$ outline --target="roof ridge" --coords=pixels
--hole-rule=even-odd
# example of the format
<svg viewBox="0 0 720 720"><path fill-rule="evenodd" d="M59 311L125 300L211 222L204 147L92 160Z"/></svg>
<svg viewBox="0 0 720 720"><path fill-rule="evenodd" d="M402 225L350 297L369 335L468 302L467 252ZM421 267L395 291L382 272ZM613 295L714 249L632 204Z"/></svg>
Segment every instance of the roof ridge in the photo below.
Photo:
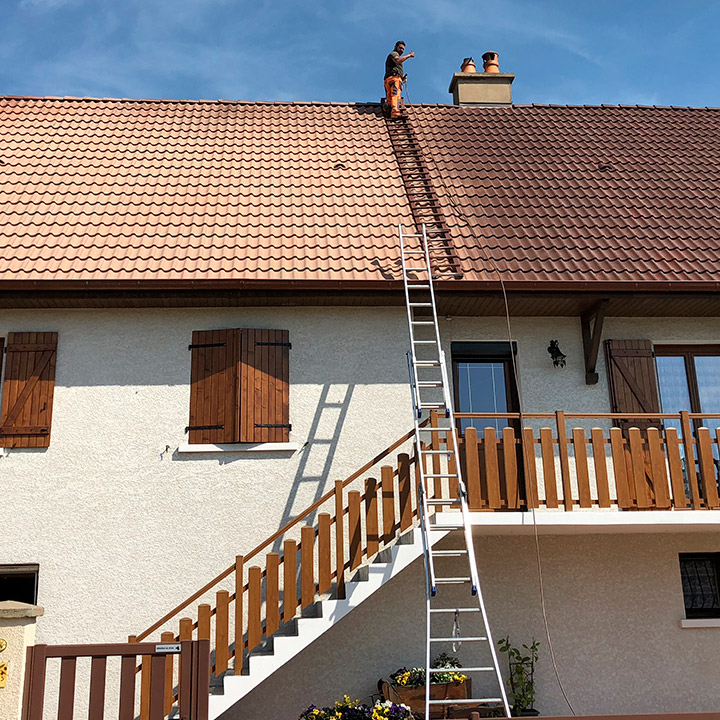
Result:
<svg viewBox="0 0 720 720"><path fill-rule="evenodd" d="M286 106L343 106L347 107L362 106L380 106L380 102L364 101L347 102L333 101L271 101L233 100L220 98L216 99L150 98L125 98L82 96L43 96L21 95L0 95L0 100L54 101L63 102L84 102L141 103L233 105ZM455 108L459 110L494 110L512 110L518 108L568 108L579 109L590 108L594 109L603 108L683 110L700 110L719 111L720 106L688 106L632 104L567 104L545 103L515 103L505 106L457 106L451 103L407 103L411 107L432 107Z"/></svg>

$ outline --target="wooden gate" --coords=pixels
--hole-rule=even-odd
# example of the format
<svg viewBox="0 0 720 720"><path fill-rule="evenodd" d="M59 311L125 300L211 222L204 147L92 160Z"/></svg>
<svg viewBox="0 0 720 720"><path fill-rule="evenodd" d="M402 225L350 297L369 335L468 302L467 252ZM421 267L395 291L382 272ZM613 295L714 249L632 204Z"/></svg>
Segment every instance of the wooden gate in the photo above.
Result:
<svg viewBox="0 0 720 720"><path fill-rule="evenodd" d="M180 720L207 720L209 687L209 639L175 643L144 643L77 645L36 645L28 648L24 691L22 720L43 720L46 688L47 660L60 659L60 670L56 720L72 720L76 701L76 671L78 658L90 658L90 675L87 719L102 720L106 717L106 679L108 658L120 658L118 711L107 715L122 720L132 720L140 714L151 720L161 720L177 708ZM147 692L143 692L141 700L136 694L138 657L142 657L150 665L150 680ZM179 656L179 665L175 667L175 656Z"/></svg>

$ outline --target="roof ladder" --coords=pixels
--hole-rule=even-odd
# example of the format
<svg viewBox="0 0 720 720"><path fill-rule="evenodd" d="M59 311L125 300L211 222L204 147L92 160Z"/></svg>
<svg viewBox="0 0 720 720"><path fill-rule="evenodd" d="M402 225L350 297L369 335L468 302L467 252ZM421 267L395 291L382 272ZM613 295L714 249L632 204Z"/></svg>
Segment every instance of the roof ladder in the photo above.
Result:
<svg viewBox="0 0 720 720"><path fill-rule="evenodd" d="M433 187L432 181L422 154L421 146L414 132L408 117L398 119L386 119L387 128L415 225L415 232L420 233L424 224L429 242L429 250L434 266L436 279L460 279L459 264L452 248L449 231L442 212L439 198Z"/></svg>
<svg viewBox="0 0 720 720"><path fill-rule="evenodd" d="M502 711L510 718L510 711L480 586L469 517L466 488L463 480L445 357L441 343L433 285L434 271L426 226L422 224L418 233L406 233L400 223L399 232L403 280L410 342L408 361L415 428L415 450L420 476L418 489L426 581L426 658L425 718L430 718L430 707L462 704L466 706L475 705ZM430 680L432 673L440 671L431 668L431 647L434 651L465 644L467 660L458 671L479 676L475 688L482 677L488 678L493 692L487 696L464 699L430 699ZM452 549L435 550L429 536L434 532L448 531L448 536L457 538L459 546ZM448 605L454 596L448 586L465 586L468 591L468 608ZM477 633L462 633L458 627L478 613L482 622ZM450 482L450 500L434 498L435 483ZM447 448L429 450L429 440L442 431L447 435ZM435 513L444 508L457 511L453 523L443 523ZM455 565L461 557L467 564L467 570L458 573ZM421 427L421 423L429 414L430 423Z"/></svg>

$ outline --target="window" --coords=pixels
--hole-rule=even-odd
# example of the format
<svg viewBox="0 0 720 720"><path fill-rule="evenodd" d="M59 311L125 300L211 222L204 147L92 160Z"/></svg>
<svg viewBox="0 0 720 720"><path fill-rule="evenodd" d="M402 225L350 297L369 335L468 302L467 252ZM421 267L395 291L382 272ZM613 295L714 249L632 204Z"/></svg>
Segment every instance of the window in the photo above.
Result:
<svg viewBox="0 0 720 720"><path fill-rule="evenodd" d="M456 342L451 345L455 394L455 408L458 413L502 413L517 412L519 406L510 347L508 342ZM458 424L462 432L471 425L480 431L486 427L495 427L499 435L510 423L505 419L461 419Z"/></svg>
<svg viewBox="0 0 720 720"><path fill-rule="evenodd" d="M698 346L685 346L657 345L655 350L660 398L663 413L676 413L682 410L698 413L720 413L720 345ZM720 417L704 419L703 423L712 430L720 425ZM667 421L665 425L675 425L679 427L679 421Z"/></svg>
<svg viewBox="0 0 720 720"><path fill-rule="evenodd" d="M57 332L14 332L9 334L6 342L0 337L0 370L4 376L2 391L2 403L0 411L0 447L13 448L41 448L49 446L55 378L55 369L57 349Z"/></svg>
<svg viewBox="0 0 720 720"><path fill-rule="evenodd" d="M37 603L39 565L35 564L15 564L11 565L0 565L0 602L9 600L36 605Z"/></svg>
<svg viewBox="0 0 720 720"><path fill-rule="evenodd" d="M700 553L696 554L679 554L683 595L686 615L687 619L700 618L720 618L720 553Z"/></svg>
<svg viewBox="0 0 720 720"><path fill-rule="evenodd" d="M216 444L288 442L291 427L289 421L289 333L285 330L237 329L194 331L189 349L191 354L190 418L187 429L190 444Z"/></svg>

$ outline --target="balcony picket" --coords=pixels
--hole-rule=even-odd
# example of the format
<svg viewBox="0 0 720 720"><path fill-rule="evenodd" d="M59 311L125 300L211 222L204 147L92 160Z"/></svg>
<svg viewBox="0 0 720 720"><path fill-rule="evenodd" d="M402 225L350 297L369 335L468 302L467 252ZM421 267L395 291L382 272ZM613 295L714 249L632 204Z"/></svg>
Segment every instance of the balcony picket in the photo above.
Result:
<svg viewBox="0 0 720 720"><path fill-rule="evenodd" d="M271 552L266 555L266 593L265 630L267 638L271 636L280 628L279 581L279 577L280 557L278 553Z"/></svg>
<svg viewBox="0 0 720 720"><path fill-rule="evenodd" d="M367 558L375 556L379 551L380 545L377 494L377 481L373 478L367 478L365 485L365 519L367 543Z"/></svg>
<svg viewBox="0 0 720 720"><path fill-rule="evenodd" d="M592 506L592 502L588 467L587 448L585 433L583 428L574 428L572 434L574 451L575 467L577 479L579 507L584 508L588 508Z"/></svg>
<svg viewBox="0 0 720 720"><path fill-rule="evenodd" d="M316 588L314 576L314 552L315 530L312 525L307 525L302 527L300 548L301 558L301 610L311 606L315 600L316 592Z"/></svg>
<svg viewBox="0 0 720 720"><path fill-rule="evenodd" d="M282 559L283 569L283 622L287 623L295 617L297 609L297 581L296 577L297 553L297 545L296 541L290 539L283 542L283 555ZM248 646L248 653L253 649Z"/></svg>
<svg viewBox="0 0 720 720"><path fill-rule="evenodd" d="M332 581L332 576L331 565L332 561L331 552L331 517L329 513L320 513L318 516L318 591L321 595L326 593L331 589Z"/></svg>
<svg viewBox="0 0 720 720"><path fill-rule="evenodd" d="M602 429L594 427L591 431L591 437L593 457L593 465L595 474L598 504L600 508L607 508L611 507L607 467L606 445Z"/></svg>
<svg viewBox="0 0 720 720"><path fill-rule="evenodd" d="M216 621L215 662L215 670L218 675L226 671L228 667L229 657L229 592L226 590L221 590L216 593L216 611L215 615Z"/></svg>

